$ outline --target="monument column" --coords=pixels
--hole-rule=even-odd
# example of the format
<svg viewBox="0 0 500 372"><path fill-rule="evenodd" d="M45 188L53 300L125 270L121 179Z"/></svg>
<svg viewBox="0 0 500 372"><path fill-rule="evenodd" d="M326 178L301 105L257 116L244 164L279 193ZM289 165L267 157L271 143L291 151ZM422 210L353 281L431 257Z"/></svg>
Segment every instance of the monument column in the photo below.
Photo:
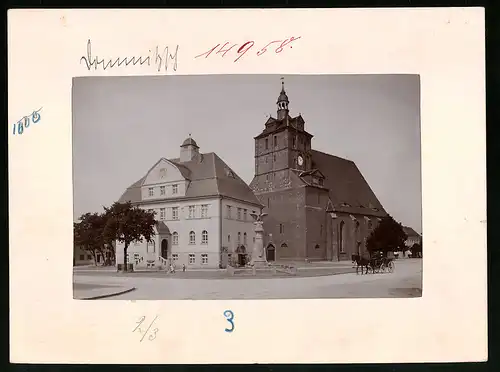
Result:
<svg viewBox="0 0 500 372"><path fill-rule="evenodd" d="M254 223L255 227L255 242L253 248L251 261L251 265L255 267L264 267L268 266L266 258L264 254L264 241L263 236L264 234L263 223L262 219L268 214L263 213L259 215L255 214L251 214L255 221Z"/></svg>

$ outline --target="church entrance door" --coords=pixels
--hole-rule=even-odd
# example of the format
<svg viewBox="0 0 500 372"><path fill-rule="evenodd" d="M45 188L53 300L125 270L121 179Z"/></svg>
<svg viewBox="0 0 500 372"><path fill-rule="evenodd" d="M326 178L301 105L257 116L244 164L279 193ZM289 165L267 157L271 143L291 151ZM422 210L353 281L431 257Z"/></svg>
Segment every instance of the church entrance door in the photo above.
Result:
<svg viewBox="0 0 500 372"><path fill-rule="evenodd" d="M168 259L168 243L167 239L163 239L161 243L161 255L164 259Z"/></svg>
<svg viewBox="0 0 500 372"><path fill-rule="evenodd" d="M266 258L268 262L276 261L275 260L275 247L271 244L267 246L266 253Z"/></svg>

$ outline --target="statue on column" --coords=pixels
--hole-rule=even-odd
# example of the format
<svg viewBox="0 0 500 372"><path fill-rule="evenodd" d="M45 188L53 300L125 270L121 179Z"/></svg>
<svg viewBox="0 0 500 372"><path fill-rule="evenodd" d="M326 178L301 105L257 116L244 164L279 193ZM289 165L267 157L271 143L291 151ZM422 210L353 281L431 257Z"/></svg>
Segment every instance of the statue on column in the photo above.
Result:
<svg viewBox="0 0 500 372"><path fill-rule="evenodd" d="M264 244L263 237L264 233L263 224L263 219L268 213L262 213L258 214L254 213L249 214L254 218L255 232L255 240L252 253L251 261L251 265L256 266L267 266L267 262L266 258L264 254Z"/></svg>

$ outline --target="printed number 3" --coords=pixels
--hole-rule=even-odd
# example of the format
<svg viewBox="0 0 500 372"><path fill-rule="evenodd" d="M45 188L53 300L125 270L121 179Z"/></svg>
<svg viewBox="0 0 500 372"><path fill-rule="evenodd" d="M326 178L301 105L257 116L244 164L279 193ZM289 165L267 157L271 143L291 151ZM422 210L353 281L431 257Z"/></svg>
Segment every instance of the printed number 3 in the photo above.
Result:
<svg viewBox="0 0 500 372"><path fill-rule="evenodd" d="M230 329L226 328L225 331L228 332L233 332L234 328L234 322L233 324L234 315L232 311L230 310L226 310L225 312L224 310L224 315L229 323L231 324L231 328Z"/></svg>

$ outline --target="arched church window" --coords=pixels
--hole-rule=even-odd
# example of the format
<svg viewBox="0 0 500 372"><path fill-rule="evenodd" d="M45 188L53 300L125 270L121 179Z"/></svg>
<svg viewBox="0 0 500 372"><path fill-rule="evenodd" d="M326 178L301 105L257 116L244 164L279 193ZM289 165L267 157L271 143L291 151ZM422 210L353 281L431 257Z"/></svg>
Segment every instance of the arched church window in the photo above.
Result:
<svg viewBox="0 0 500 372"><path fill-rule="evenodd" d="M345 225L344 221L341 221L339 227L339 251L340 253L344 253L345 252L344 241L344 229Z"/></svg>
<svg viewBox="0 0 500 372"><path fill-rule="evenodd" d="M241 234L242 233L238 232L237 243L238 247L240 245L241 241Z"/></svg>
<svg viewBox="0 0 500 372"><path fill-rule="evenodd" d="M247 235L246 231L243 235L243 243L246 247L247 243Z"/></svg>

